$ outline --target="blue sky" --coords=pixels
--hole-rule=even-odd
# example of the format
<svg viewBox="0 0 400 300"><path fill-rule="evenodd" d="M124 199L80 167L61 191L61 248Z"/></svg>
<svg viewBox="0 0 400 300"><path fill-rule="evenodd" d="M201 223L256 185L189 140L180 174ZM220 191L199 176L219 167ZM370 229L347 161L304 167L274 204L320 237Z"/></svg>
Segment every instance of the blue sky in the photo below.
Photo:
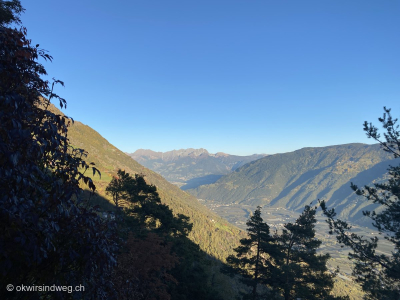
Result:
<svg viewBox="0 0 400 300"><path fill-rule="evenodd" d="M38 43L54 57L53 63L44 63L50 76L65 81L65 88L59 86L56 91L69 102L65 114L90 126L123 151L132 152L140 148L162 151L185 148L204 148L213 153L220 151L232 154L275 153L292 151L303 147L324 146L355 142L372 143L365 136L361 126L365 120L376 123L383 111L383 106L391 107L394 115L400 116L400 1L352 0L285 1L159 0L124 1L82 0L59 1L43 0L32 1L22 0L22 5L27 9L21 18L34 44Z"/></svg>

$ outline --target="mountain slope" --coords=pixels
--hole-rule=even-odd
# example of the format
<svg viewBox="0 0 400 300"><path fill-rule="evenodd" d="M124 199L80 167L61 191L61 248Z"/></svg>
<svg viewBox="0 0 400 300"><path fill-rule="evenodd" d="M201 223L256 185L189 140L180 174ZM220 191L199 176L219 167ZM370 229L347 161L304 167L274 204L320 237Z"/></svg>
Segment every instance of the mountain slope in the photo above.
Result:
<svg viewBox="0 0 400 300"><path fill-rule="evenodd" d="M181 213L190 217L190 220L193 224L193 229L189 236L190 239L199 244L200 248L212 256L224 261L227 255L231 253L233 248L237 246L239 240L244 234L241 230L230 224L198 202L196 198L180 189L167 181L160 175L142 166L130 157L112 145L97 132L88 126L76 121L70 127L68 133L68 137L72 146L85 149L89 154L86 161L93 162L102 174L101 178L94 176L93 179L96 185L99 195L110 200L112 199L105 192L105 188L116 173L119 168L124 170L132 175L136 173L144 174L147 182L156 186L163 202L171 207L174 213ZM56 108L52 107L51 109L59 112Z"/></svg>
<svg viewBox="0 0 400 300"><path fill-rule="evenodd" d="M157 186L159 192L163 202L169 205L175 213L182 213L190 217L194 225L190 237L195 243L199 244L202 249L212 256L224 261L228 254L232 254L232 249L238 245L239 239L245 237L245 233L218 216L199 203L197 199L167 181L158 174L144 167L112 145L93 129L79 122L75 122L70 128L68 135L70 141L73 146L82 148L90 153L86 160L89 162L93 161L100 170L102 174L101 180L97 176L93 178L101 196L110 199L105 193L105 188L119 167L132 174L137 172L145 175L146 181ZM213 279L211 284L217 286L222 292L234 288L231 283L226 287L221 283L225 282L218 278L218 274ZM218 273L215 266L211 265L213 274ZM228 293L225 299L233 299Z"/></svg>
<svg viewBox="0 0 400 300"><path fill-rule="evenodd" d="M223 175L227 174L249 162L256 160L265 156L262 154L256 154L249 156L241 156L231 155L220 152L215 154L210 154L206 149L194 149L190 148L163 152L157 152L150 150L140 149L128 155L144 166L160 174L170 182L179 186L184 190L197 187L201 185L213 183Z"/></svg>
<svg viewBox="0 0 400 300"><path fill-rule="evenodd" d="M234 172L221 178L215 183L188 191L200 199L213 200L219 203L235 203L279 207L284 207L291 210L301 211L305 205L318 199L326 199L329 205L333 205L341 216L354 222L364 222L361 210L365 208L365 203L359 202L350 189L350 181L362 185L370 183L374 180L384 179L387 167L392 156L380 149L379 145L349 144L335 146L315 148L305 148L289 153L271 155L245 165Z"/></svg>

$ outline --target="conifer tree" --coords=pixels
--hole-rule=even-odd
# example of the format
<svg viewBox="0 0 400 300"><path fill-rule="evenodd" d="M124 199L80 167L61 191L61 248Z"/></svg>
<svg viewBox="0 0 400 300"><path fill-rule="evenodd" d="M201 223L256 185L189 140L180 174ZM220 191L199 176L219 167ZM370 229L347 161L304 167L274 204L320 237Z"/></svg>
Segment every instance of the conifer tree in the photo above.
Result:
<svg viewBox="0 0 400 300"><path fill-rule="evenodd" d="M114 201L117 207L120 207L121 199L125 201L123 208L125 218L125 222L130 224L130 230L134 227L145 227L159 232L176 236L187 236L192 227L187 216L180 214L174 216L172 211L167 205L162 203L158 193L157 188L153 185L146 183L143 175L135 174L134 177L122 170L118 170L117 175L109 184L106 188L107 192L112 195Z"/></svg>
<svg viewBox="0 0 400 300"><path fill-rule="evenodd" d="M129 174L124 171L120 170L118 170L118 176L113 178L109 184L106 188L106 193L112 196L114 202L116 207L120 209L120 200L126 200L127 198L127 191L126 187L128 183L129 185L130 178Z"/></svg>
<svg viewBox="0 0 400 300"><path fill-rule="evenodd" d="M328 220L330 226L331 232L336 234L338 242L351 248L352 252L348 256L354 263L353 275L356 277L356 281L361 284L362 288L366 294L364 299L395 300L400 299L400 166L390 166L388 170L389 178L388 182L384 183L378 183L373 186L367 186L360 188L353 184L351 186L357 195L365 197L372 204L378 204L383 208L380 212L372 211L364 211L363 214L371 219L373 224L384 238L392 244L394 249L390 255L382 254L378 254L376 250L379 244L379 238L375 237L370 239L366 239L354 233L351 233L351 226L346 222L336 218L336 213L333 208L329 209L324 201L321 201L321 205ZM396 124L398 120L391 117L390 109L384 108L384 113L383 117L378 119L384 129L384 139L381 139L378 129L370 123L364 122L364 130L369 138L376 140L381 145L383 150L392 154L398 160L400 156L400 136L399 125Z"/></svg>
<svg viewBox="0 0 400 300"><path fill-rule="evenodd" d="M204 267L208 262L205 255L201 251L198 245L189 240L187 236L193 226L189 222L189 217L180 214L174 215L169 207L161 202L157 189L154 185L146 183L144 176L137 174L133 176L119 169L118 174L106 189L116 193L113 197L118 197L119 201L123 199L125 203L121 207L122 224L120 230L126 238L126 243L122 249L121 254L118 258L118 266L111 281L116 285L119 292L118 297L122 299L163 299L196 300L209 300L220 299L218 291L210 287L209 276Z"/></svg>
<svg viewBox="0 0 400 300"><path fill-rule="evenodd" d="M322 243L315 236L315 228L316 220L315 215L317 207L306 206L303 212L295 222L285 224L281 233L276 232L271 236L269 227L261 217L261 207L257 209L247 223L248 238L240 240L241 245L235 249L236 255L231 255L226 259L232 269L244 277L243 282L252 287L251 295L246 295L245 299L283 299L287 300L302 299L349 299L345 297L336 297L331 295L334 282L335 272L330 272L327 267L327 263L330 254L318 255L316 251Z"/></svg>
<svg viewBox="0 0 400 300"><path fill-rule="evenodd" d="M315 237L315 228L316 220L315 215L317 207L306 206L303 212L295 222L285 224L281 234L276 233L274 236L275 241L279 244L280 250L279 255L274 257L276 263L278 267L276 275L276 280L272 282L272 288L280 293L285 300L299 299L343 299L345 298L335 297L330 294L334 284L333 280L336 274L328 271L326 264L330 257L330 254L317 254L316 250L319 248L322 242Z"/></svg>
<svg viewBox="0 0 400 300"><path fill-rule="evenodd" d="M244 277L243 282L252 288L251 294L246 297L253 300L260 298L260 294L258 291L259 285L271 280L272 276L276 272L276 268L267 257L271 254L275 255L276 247L273 243L273 238L270 234L270 228L263 220L261 216L261 208L259 205L246 224L247 226L248 238L242 239L240 241L241 245L234 249L237 255L230 255L227 259L228 264L235 270Z"/></svg>

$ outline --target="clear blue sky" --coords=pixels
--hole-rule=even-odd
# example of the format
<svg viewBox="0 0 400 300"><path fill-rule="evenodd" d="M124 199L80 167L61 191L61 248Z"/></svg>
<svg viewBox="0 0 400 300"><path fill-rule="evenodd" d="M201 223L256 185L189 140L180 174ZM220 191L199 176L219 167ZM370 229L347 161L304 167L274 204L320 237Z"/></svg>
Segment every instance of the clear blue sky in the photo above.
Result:
<svg viewBox="0 0 400 300"><path fill-rule="evenodd" d="M323 146L355 142L373 142L365 137L362 127L364 120L376 122L383 112L383 106L391 107L395 117L400 115L400 1L352 0L283 1L161 0L120 1L84 0L57 1L51 0L21 0L26 12L21 18L33 42L48 50L54 58L53 64L44 63L50 76L65 81L65 88L60 87L55 90L69 102L66 114L90 126L123 151L132 152L140 148L162 151L184 148L205 148L213 153L220 151L239 155L286 152L309 146Z"/></svg>

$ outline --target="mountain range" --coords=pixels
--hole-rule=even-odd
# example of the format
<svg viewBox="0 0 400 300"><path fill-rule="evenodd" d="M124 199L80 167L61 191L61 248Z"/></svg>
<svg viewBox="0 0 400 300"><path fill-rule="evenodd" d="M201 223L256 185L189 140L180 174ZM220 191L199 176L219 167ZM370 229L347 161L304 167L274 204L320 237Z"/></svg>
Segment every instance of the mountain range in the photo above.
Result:
<svg viewBox="0 0 400 300"><path fill-rule="evenodd" d="M361 225L370 225L363 215L362 210L370 210L376 207L364 201L362 197L356 196L349 186L351 182L361 186L385 180L389 164L394 164L393 156L381 149L379 145L351 144L313 148L304 148L293 152L271 155L246 164L227 175L222 177L214 183L187 190L199 199L225 205L232 204L272 207L280 207L299 212L308 204L319 199L326 199L328 206L336 208L339 217Z"/></svg>
<svg viewBox="0 0 400 300"><path fill-rule="evenodd" d="M189 148L189 149L174 150L166 152L157 152L150 150L140 149L128 155L144 166L158 173L170 182L175 184L185 190L198 187L198 186L215 182L224 175L228 174L247 163L266 156L265 154L256 154L248 156L243 156L231 155L220 152L213 154L202 148L198 149Z"/></svg>

